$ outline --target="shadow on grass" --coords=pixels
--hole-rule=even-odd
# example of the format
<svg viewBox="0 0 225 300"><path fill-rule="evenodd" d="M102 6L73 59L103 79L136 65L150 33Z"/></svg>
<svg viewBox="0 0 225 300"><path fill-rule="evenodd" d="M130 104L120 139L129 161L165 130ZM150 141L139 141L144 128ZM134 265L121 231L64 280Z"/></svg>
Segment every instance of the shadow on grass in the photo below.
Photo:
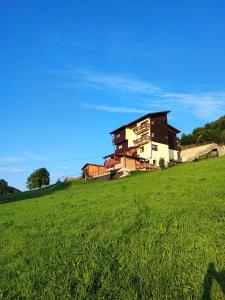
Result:
<svg viewBox="0 0 225 300"><path fill-rule="evenodd" d="M0 197L0 204L3 204L13 202L40 197L52 194L58 191L64 190L69 188L71 186L71 182L62 182L64 183L55 184L45 188L42 188L38 190L23 192L16 193L11 195Z"/></svg>
<svg viewBox="0 0 225 300"><path fill-rule="evenodd" d="M216 271L214 263L209 263L207 272L205 275L203 285L203 289L202 300L212 300L211 294L213 282L213 280L217 281L224 295L225 295L225 270L218 272Z"/></svg>

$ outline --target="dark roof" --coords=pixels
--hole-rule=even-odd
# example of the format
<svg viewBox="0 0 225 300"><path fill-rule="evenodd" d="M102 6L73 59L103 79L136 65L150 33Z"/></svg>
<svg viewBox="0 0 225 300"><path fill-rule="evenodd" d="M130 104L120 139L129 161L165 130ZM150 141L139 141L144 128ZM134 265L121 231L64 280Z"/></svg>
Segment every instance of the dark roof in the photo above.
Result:
<svg viewBox="0 0 225 300"><path fill-rule="evenodd" d="M171 111L163 111L161 112L157 112L149 113L133 121L118 128L111 132L109 133L112 134L113 134L121 130L126 127L130 126L134 123L139 122L144 119L148 117L155 116L159 116L164 115L169 113Z"/></svg>
<svg viewBox="0 0 225 300"><path fill-rule="evenodd" d="M104 159L108 157L113 156L115 155L115 151L114 153L109 154L103 157Z"/></svg>
<svg viewBox="0 0 225 300"><path fill-rule="evenodd" d="M177 132L175 133L180 133L181 131L174 127L169 124L167 124L168 127L173 130Z"/></svg>
<svg viewBox="0 0 225 300"><path fill-rule="evenodd" d="M102 165L90 163L86 163L81 169L82 170L88 165L90 165L100 167L105 167Z"/></svg>

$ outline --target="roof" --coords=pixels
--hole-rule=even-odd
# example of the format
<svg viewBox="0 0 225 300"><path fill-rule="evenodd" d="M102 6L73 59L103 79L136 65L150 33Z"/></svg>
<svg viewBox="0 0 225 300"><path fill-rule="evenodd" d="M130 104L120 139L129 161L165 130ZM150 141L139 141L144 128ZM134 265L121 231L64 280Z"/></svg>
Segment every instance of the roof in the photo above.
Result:
<svg viewBox="0 0 225 300"><path fill-rule="evenodd" d="M128 147L128 148L124 150L125 149L118 150L115 152L107 155L102 158L112 157L110 156L116 156L114 155L118 156L122 154L125 154L131 150L136 149L139 147L137 146L130 146L132 147Z"/></svg>
<svg viewBox="0 0 225 300"><path fill-rule="evenodd" d="M175 133L180 133L181 131L174 127L169 124L167 124L168 127L173 130L177 132Z"/></svg>
<svg viewBox="0 0 225 300"><path fill-rule="evenodd" d="M96 164L90 163L86 163L81 169L82 171L85 167L86 169L86 166L91 165L91 166L104 167L103 165Z"/></svg>
<svg viewBox="0 0 225 300"><path fill-rule="evenodd" d="M114 153L110 153L112 154L109 154L103 157L104 159L108 157L110 157L116 154Z"/></svg>
<svg viewBox="0 0 225 300"><path fill-rule="evenodd" d="M167 114L171 111L168 110L168 111L157 112L149 113L131 122L127 124L125 124L111 132L109 133L112 134L113 134L121 130L126 127L130 126L134 123L139 122L144 119L148 117L158 116Z"/></svg>

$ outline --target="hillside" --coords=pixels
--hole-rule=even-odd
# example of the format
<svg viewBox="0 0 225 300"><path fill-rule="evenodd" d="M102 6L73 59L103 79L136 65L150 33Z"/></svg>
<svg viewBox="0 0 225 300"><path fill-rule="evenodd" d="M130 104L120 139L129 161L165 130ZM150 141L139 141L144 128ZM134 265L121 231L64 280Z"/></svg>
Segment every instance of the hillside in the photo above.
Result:
<svg viewBox="0 0 225 300"><path fill-rule="evenodd" d="M217 120L210 123L208 123L203 127L201 127L194 129L192 133L187 135L183 134L180 141L181 146L199 144L213 142L221 144L221 143L225 143L225 115Z"/></svg>
<svg viewBox="0 0 225 300"><path fill-rule="evenodd" d="M225 157L193 163L182 164L166 170L137 174L116 181L97 181L66 183L50 187L37 192L18 193L1 199L0 212L0 299L205 299L224 299L225 289Z"/></svg>

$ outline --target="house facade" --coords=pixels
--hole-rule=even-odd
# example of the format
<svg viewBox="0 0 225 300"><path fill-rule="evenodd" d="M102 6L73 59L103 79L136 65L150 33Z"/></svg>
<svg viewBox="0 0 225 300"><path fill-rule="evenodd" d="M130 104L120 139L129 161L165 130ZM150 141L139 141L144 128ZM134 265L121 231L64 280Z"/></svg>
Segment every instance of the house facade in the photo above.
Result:
<svg viewBox="0 0 225 300"><path fill-rule="evenodd" d="M121 161L121 157L128 157L136 161L136 166L139 165L149 166L150 169L153 166L158 166L160 158L164 158L166 164L171 160L179 161L179 151L177 148L177 135L180 131L174 127L168 124L167 116L170 111L150 113L143 116L128 124L122 126L109 133L112 135L112 142L115 148L115 152L105 157L105 167L109 168L113 168Z"/></svg>

